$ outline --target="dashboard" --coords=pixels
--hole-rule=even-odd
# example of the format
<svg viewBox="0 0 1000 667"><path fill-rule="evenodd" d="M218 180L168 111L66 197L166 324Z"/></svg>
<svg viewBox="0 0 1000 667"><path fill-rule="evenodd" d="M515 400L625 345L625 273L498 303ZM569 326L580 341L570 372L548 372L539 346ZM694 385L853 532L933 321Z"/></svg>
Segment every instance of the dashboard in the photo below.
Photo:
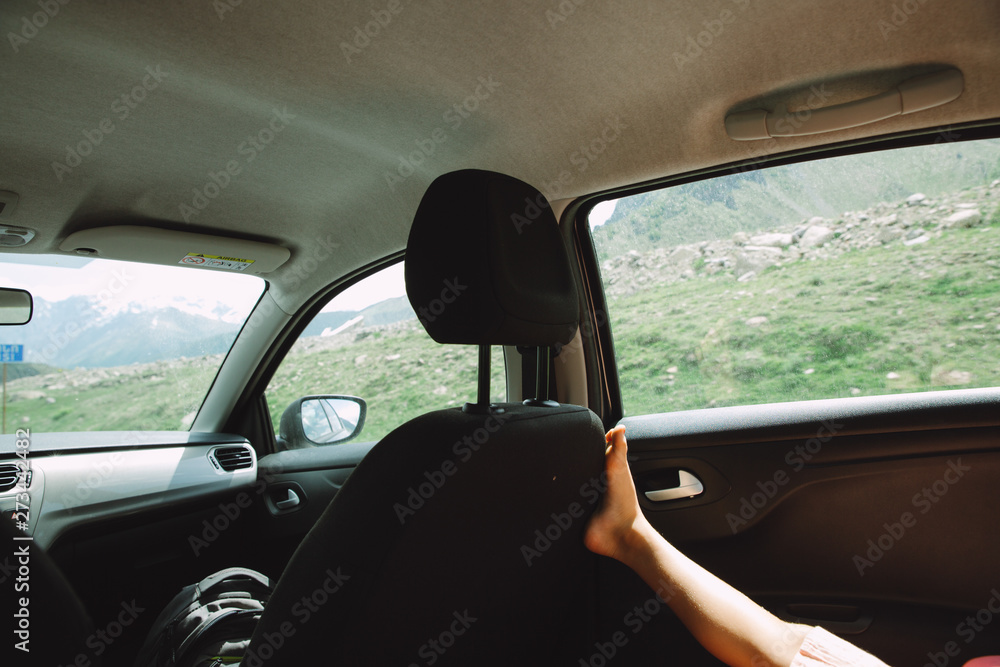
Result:
<svg viewBox="0 0 1000 667"><path fill-rule="evenodd" d="M85 525L128 516L152 509L159 509L253 486L257 481L258 465L256 454L248 441L240 436L191 432L106 432L33 434L23 429L0 438L0 511L9 516L43 548L48 549L65 533Z"/></svg>

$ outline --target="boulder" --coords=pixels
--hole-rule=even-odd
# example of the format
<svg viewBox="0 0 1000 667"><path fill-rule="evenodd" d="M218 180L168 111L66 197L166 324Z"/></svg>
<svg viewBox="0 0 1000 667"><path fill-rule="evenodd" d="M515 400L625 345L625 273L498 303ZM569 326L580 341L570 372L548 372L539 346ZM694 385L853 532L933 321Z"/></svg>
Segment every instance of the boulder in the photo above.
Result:
<svg viewBox="0 0 1000 667"><path fill-rule="evenodd" d="M807 229L799 240L799 245L806 248L811 247L821 247L834 238L834 232L828 228L823 226L815 225Z"/></svg>
<svg viewBox="0 0 1000 667"><path fill-rule="evenodd" d="M903 229L893 228L881 228L876 235L876 240L883 244L888 244L903 237L904 233Z"/></svg>
<svg viewBox="0 0 1000 667"><path fill-rule="evenodd" d="M734 274L741 277L745 274L752 273L758 274L767 268L774 265L780 257L781 251L777 248L772 248L756 247L755 251L747 247L746 251L738 253L735 261Z"/></svg>
<svg viewBox="0 0 1000 667"><path fill-rule="evenodd" d="M977 209L966 209L957 212L951 215L944 220L943 224L948 227L973 227L981 224L982 220L981 212Z"/></svg>
<svg viewBox="0 0 1000 667"><path fill-rule="evenodd" d="M754 246L773 247L780 248L792 245L793 241L793 235L789 233L768 233L754 236L750 238L749 243Z"/></svg>
<svg viewBox="0 0 1000 667"><path fill-rule="evenodd" d="M701 256L701 253L696 250L689 247L682 246L677 248L667 256L667 261L674 266L682 269L691 267L695 259Z"/></svg>

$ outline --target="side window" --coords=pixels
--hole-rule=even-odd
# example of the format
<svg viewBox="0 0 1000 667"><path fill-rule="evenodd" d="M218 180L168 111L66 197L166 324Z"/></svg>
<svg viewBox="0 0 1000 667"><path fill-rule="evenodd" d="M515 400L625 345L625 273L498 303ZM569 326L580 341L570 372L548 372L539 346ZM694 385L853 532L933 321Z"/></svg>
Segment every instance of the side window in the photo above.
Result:
<svg viewBox="0 0 1000 667"><path fill-rule="evenodd" d="M954 143L944 136L934 145L835 158L753 171L732 171L720 177L629 197L597 206L589 218L608 303L625 414L640 414L699 408L1000 385L1000 140Z"/></svg>
<svg viewBox="0 0 1000 667"><path fill-rule="evenodd" d="M476 399L478 352L474 346L440 345L426 334L406 298L401 261L363 280L334 297L308 325L281 364L265 391L273 426L279 432L283 414L296 404L305 421L304 433L327 434L287 443L287 447L314 446L348 441L376 441L401 424L425 412L457 406ZM502 348L493 348L491 397L495 401L505 400L505 379ZM301 398L330 395L356 397L364 400L365 412L361 431L344 438L359 420L358 404L345 399L299 402Z"/></svg>

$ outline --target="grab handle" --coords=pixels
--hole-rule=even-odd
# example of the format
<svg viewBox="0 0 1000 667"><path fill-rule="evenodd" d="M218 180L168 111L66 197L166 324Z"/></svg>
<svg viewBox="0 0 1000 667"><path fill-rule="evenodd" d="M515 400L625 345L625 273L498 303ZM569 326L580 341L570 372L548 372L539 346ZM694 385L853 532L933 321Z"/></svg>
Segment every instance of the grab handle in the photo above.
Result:
<svg viewBox="0 0 1000 667"><path fill-rule="evenodd" d="M915 77L904 81L891 90L863 99L828 107L788 113L783 107L772 111L757 109L731 114L724 119L727 132L733 140L746 141L779 137L804 136L851 128L939 106L957 99L964 90L964 77L958 69L948 69L939 72Z"/></svg>

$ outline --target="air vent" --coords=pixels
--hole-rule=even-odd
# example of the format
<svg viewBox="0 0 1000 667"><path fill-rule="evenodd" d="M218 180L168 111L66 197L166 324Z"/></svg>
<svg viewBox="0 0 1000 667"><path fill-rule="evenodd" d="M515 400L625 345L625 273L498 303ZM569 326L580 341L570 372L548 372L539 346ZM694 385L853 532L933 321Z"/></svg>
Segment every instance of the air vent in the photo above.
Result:
<svg viewBox="0 0 1000 667"><path fill-rule="evenodd" d="M213 455L216 460L223 469L230 472L241 469L251 468L253 465L253 457L251 451L246 447L241 446L237 447L232 447L218 448L213 451Z"/></svg>
<svg viewBox="0 0 1000 667"><path fill-rule="evenodd" d="M14 464L0 464L0 492L5 492L15 487L20 476L20 470L18 466Z"/></svg>

